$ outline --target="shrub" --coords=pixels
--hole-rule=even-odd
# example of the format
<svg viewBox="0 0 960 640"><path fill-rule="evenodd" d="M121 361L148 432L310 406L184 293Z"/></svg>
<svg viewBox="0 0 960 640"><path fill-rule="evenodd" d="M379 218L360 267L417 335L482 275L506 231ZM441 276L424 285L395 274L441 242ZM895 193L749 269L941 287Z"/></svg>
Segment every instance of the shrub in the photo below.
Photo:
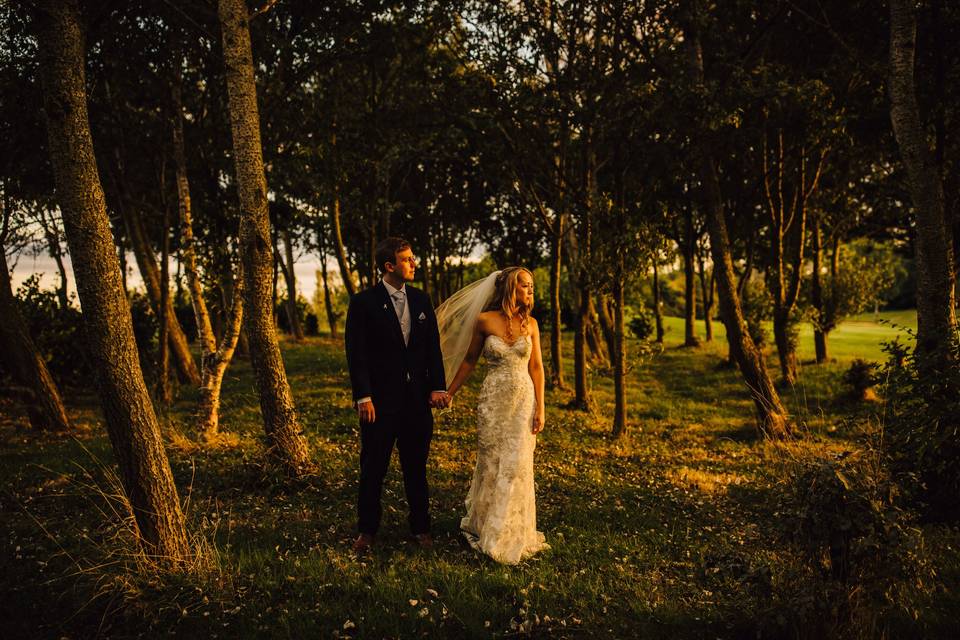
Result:
<svg viewBox="0 0 960 640"><path fill-rule="evenodd" d="M769 343L769 335L764 323L773 317L773 302L768 291L762 283L751 280L745 288L741 301L742 309L748 328L748 332L759 349Z"/></svg>
<svg viewBox="0 0 960 640"><path fill-rule="evenodd" d="M960 367L955 366L927 375L920 375L923 363L919 362L915 351L898 342L884 345L890 360L880 369L880 378L886 381L881 391L886 400L885 449L892 469L910 496L930 519L956 521L960 516ZM932 362L940 355L946 355L955 363L960 361L960 343L955 339L939 348L949 353L932 354Z"/></svg>
<svg viewBox="0 0 960 640"><path fill-rule="evenodd" d="M633 316L629 322L628 327L632 334L639 340L646 340L655 332L655 319L653 314L649 309L643 308Z"/></svg>
<svg viewBox="0 0 960 640"><path fill-rule="evenodd" d="M278 328L285 333L292 333L289 319L287 314L286 301L286 296L282 296L277 298L276 304L274 310ZM299 321L301 326L306 332L306 319L308 313L312 313L312 309L306 299L298 295L296 307Z"/></svg>
<svg viewBox="0 0 960 640"><path fill-rule="evenodd" d="M308 312L305 321L305 331L306 335L313 336L319 335L319 321L317 315L312 312Z"/></svg>
<svg viewBox="0 0 960 640"><path fill-rule="evenodd" d="M864 400L873 398L872 388L877 382L877 377L876 372L878 367L877 363L866 361L858 358L854 360L849 368L844 374L843 381L851 387L851 395L858 400Z"/></svg>
<svg viewBox="0 0 960 640"><path fill-rule="evenodd" d="M46 362L54 378L60 383L75 386L85 386L90 378L91 372L83 345L81 314L75 307L60 308L56 291L40 289L39 276L33 275L26 279L17 290L18 307L38 350Z"/></svg>
<svg viewBox="0 0 960 640"><path fill-rule="evenodd" d="M788 536L800 549L814 580L813 594L803 592L801 600L815 599L807 606L815 624L824 625L820 632L847 637L880 637L898 615L914 616L911 594L930 589L935 573L923 549L923 536L915 513L899 504L900 490L888 472L878 451L869 447L865 452L800 463L789 477L781 510L789 515L785 524Z"/></svg>

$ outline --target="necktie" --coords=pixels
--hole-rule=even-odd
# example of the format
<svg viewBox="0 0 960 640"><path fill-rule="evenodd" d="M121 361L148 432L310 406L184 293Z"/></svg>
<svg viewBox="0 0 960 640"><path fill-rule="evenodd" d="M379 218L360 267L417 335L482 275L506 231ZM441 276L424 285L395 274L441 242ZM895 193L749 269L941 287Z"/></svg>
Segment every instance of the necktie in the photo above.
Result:
<svg viewBox="0 0 960 640"><path fill-rule="evenodd" d="M401 289L392 294L395 311L400 324L405 344L407 343L409 338L409 329L407 325L404 321L405 299L405 294Z"/></svg>

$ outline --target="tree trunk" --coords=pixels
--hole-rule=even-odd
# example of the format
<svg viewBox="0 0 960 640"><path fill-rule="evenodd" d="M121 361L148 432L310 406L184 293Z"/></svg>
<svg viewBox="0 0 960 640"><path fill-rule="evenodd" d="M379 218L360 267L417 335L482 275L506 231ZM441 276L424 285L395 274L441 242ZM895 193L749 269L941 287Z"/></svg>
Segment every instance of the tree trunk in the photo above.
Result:
<svg viewBox="0 0 960 640"><path fill-rule="evenodd" d="M161 296L160 275L154 252L148 240L141 215L130 193L126 180L121 149L123 145L121 137L121 147L113 149L118 173L114 179L118 210L123 221L143 281L154 312L158 318L165 314L170 344L181 380L192 385L199 385L200 381L199 371L190 351L188 340L179 323L170 300L164 314L160 313ZM123 267L124 290L126 293L126 254L121 252L121 263Z"/></svg>
<svg viewBox="0 0 960 640"><path fill-rule="evenodd" d="M331 144L331 156L333 160L333 196L331 204L331 223L334 245L334 251L343 284L349 296L353 296L358 292L358 288L354 281L349 265L343 240L341 226L341 208L340 185L339 157L337 149L337 122L335 116L332 123Z"/></svg>
<svg viewBox="0 0 960 640"><path fill-rule="evenodd" d="M43 207L40 207L39 217L47 243L50 257L55 261L60 279L57 291L58 300L61 310L65 309L69 306L68 291L68 279L66 269L63 260L63 253L61 245L61 240L55 223L52 219L48 221Z"/></svg>
<svg viewBox="0 0 960 640"><path fill-rule="evenodd" d="M373 287L377 282L379 274L379 269L376 263L376 246L378 242L377 227L376 221L374 216L370 215L371 222L369 228L369 243L368 250L369 256L368 283L368 287ZM439 274L440 269L438 264L437 274Z"/></svg>
<svg viewBox="0 0 960 640"><path fill-rule="evenodd" d="M714 338L713 323L714 294L715 286L715 277L711 272L711 276L707 285L708 289L704 294L704 302L703 307L704 311L705 339L706 342L712 342Z"/></svg>
<svg viewBox="0 0 960 640"><path fill-rule="evenodd" d="M341 279L347 291L348 295L353 296L358 292L358 287L354 281L352 273L349 267L342 235L340 217L341 200L339 194L339 187L337 187L333 201L331 221L335 246L335 255L338 265L340 271Z"/></svg>
<svg viewBox="0 0 960 640"><path fill-rule="evenodd" d="M572 404L577 408L586 410L590 407L591 401L588 376L589 334L591 321L592 301L590 275L588 269L592 251L592 209L596 200L596 156L591 147L590 134L589 129L585 134L584 152L586 169L585 174L585 191L588 195L579 229L578 244L576 254L579 272L576 284L579 299L574 349L575 353L575 396Z"/></svg>
<svg viewBox="0 0 960 640"><path fill-rule="evenodd" d="M824 364L828 359L828 353L825 327L826 315L822 290L821 270L822 266L822 232L820 222L818 218L813 221L812 245L811 250L812 265L811 288L811 301L814 308L814 339L816 364Z"/></svg>
<svg viewBox="0 0 960 640"><path fill-rule="evenodd" d="M327 231L320 223L316 229L321 266L320 274L322 282L324 299L324 304L330 331L330 337L334 338L338 337L338 327L339 315L335 312L332 295L329 283L329 275L327 265L327 244L328 240ZM425 281L427 281L426 274Z"/></svg>
<svg viewBox="0 0 960 640"><path fill-rule="evenodd" d="M271 236L271 250L273 259L272 266L271 295L270 304L273 316L273 321L275 332L278 327L279 312L277 309L278 293L279 271L282 258L279 250L277 233L274 227Z"/></svg>
<svg viewBox="0 0 960 640"><path fill-rule="evenodd" d="M239 234L245 295L245 325L269 449L292 472L299 473L309 467L309 451L297 415L275 332L270 304L273 261L265 174L263 165L258 112L247 8L244 0L218 0L218 12L221 25L235 166L241 213Z"/></svg>
<svg viewBox="0 0 960 640"><path fill-rule="evenodd" d="M127 261L126 248L123 242L123 236L119 233L117 233L116 249L120 266L121 272L122 287L125 295L128 295L129 289L127 279Z"/></svg>
<svg viewBox="0 0 960 640"><path fill-rule="evenodd" d="M695 323L696 311L696 292L694 259L695 261L695 245L693 215L691 208L686 206L684 213L684 232L681 238L680 247L684 265L685 300L684 311L684 347L694 347L699 345L699 341L696 335Z"/></svg>
<svg viewBox="0 0 960 640"><path fill-rule="evenodd" d="M219 346L213 329L196 260L196 246L192 223L192 207L184 144L181 87L180 88L179 60L177 66L178 71L172 87L173 109L172 120L173 142L173 153L175 162L181 236L181 260L186 276L196 323L201 352L201 380L195 422L197 431L205 441L209 442L215 439L219 431L220 391L223 377L232 358L240 332L243 310L242 302L243 278L234 283L230 271L230 259L223 259L225 271L221 279L226 286L225 305L229 299L229 306L224 333Z"/></svg>
<svg viewBox="0 0 960 640"><path fill-rule="evenodd" d="M716 274L720 308L729 340L732 355L738 366L755 404L760 433L768 437L782 438L792 434L786 411L766 370L762 355L749 335L739 299L723 205L723 200L710 142L707 138L708 129L700 122L699 129L694 137L694 149L701 183L703 208L706 215L712 255ZM699 93L705 93L702 51L696 17L684 28L688 50L690 79Z"/></svg>
<svg viewBox="0 0 960 640"><path fill-rule="evenodd" d="M431 301L434 307L438 306L441 302L436 294L436 285L431 264L432 251L430 249L430 243L428 239L425 255L421 261L423 285L423 290Z"/></svg>
<svg viewBox="0 0 960 640"><path fill-rule="evenodd" d="M587 319L587 330L586 334L587 342L588 356L592 362L600 366L605 367L610 363L608 349L605 344L605 340L601 323L598 319L598 313L596 307L595 298L592 294L590 297Z"/></svg>
<svg viewBox="0 0 960 640"><path fill-rule="evenodd" d="M324 294L324 301L330 332L330 338L336 338L339 336L338 327L339 316L334 309L331 291L329 285L329 277L326 262L325 254L321 259L321 269Z"/></svg>
<svg viewBox="0 0 960 640"><path fill-rule="evenodd" d="M122 483L147 553L166 565L178 565L192 555L177 492L161 439L160 430L139 363L128 302L121 285L122 280L91 139L86 101L84 69L84 43L77 0L45 0L38 12L40 63L49 145L56 186L81 305L86 342L91 357L113 451L118 462Z"/></svg>
<svg viewBox="0 0 960 640"><path fill-rule="evenodd" d="M160 317L161 291L159 270L154 253L146 239L140 214L130 209L132 202L118 208L125 223L137 263L147 292L158 318ZM200 385L200 374L190 349L188 340L175 314L172 302L168 297L166 312L166 321L169 334L169 345L174 356L178 372L184 381L195 386Z"/></svg>
<svg viewBox="0 0 960 640"><path fill-rule="evenodd" d="M922 365L922 374L933 379L943 375L945 368L956 366L951 360L946 346L956 339L955 280L951 231L946 222L944 190L939 168L929 147L917 100L914 75L916 48L916 24L915 3L908 0L890 0L891 35L889 92L891 103L890 112L894 133L907 171L908 181L916 219L917 302L918 315L917 354Z"/></svg>
<svg viewBox="0 0 960 640"><path fill-rule="evenodd" d="M300 342L304 341L304 332L299 319L299 312L297 306L297 294L292 241L289 230L282 231L286 259L280 261L280 267L283 273L287 289L286 311L292 335L296 341Z"/></svg>
<svg viewBox="0 0 960 640"><path fill-rule="evenodd" d="M801 144L798 148L798 175L794 184L792 196L786 198L784 191L787 164L783 129L778 131L775 155L776 175L770 175L766 133L764 129L762 151L762 175L770 221L771 260L767 270L767 283L774 302L773 319L774 331L783 382L789 385L796 383L798 362L795 337L791 335L793 316L801 285L804 262L804 250L806 245L807 201L817 188L826 155L825 150L820 153L813 175L808 180L807 169L807 148Z"/></svg>
<svg viewBox="0 0 960 640"><path fill-rule="evenodd" d="M656 343L662 345L664 341L664 325L662 309L661 293L660 289L658 261L654 258L653 265L653 277L652 282L654 309L656 328Z"/></svg>
<svg viewBox="0 0 960 640"><path fill-rule="evenodd" d="M160 279L161 295L158 307L160 312L158 320L159 326L158 346L159 350L157 388L158 397L166 408L172 403L172 391L169 379L170 367L168 331L170 324L167 320L167 315L173 307L170 301L169 279L169 257L170 213L166 203L164 201L161 228L163 236L161 240L161 258ZM164 187L161 180L161 190Z"/></svg>
<svg viewBox="0 0 960 640"><path fill-rule="evenodd" d="M0 316L3 320L0 324L0 349L4 366L25 391L24 398L30 423L36 430L69 430L70 426L62 398L42 356L38 351L18 308L12 289L4 247L0 243Z"/></svg>
<svg viewBox="0 0 960 640"><path fill-rule="evenodd" d="M706 276L706 260L704 254L705 250L698 246L697 256L698 266L698 275L701 288L703 313L704 317L705 339L706 342L712 342L714 337L713 330L712 319L715 297L715 273L712 269L708 280Z"/></svg>
<svg viewBox="0 0 960 640"><path fill-rule="evenodd" d="M626 375L626 348L624 318L624 294L625 286L624 282L625 270L621 257L614 275L613 290L614 323L613 328L614 347L611 357L614 369L614 390L615 402L613 428L612 432L614 437L620 437L626 432L627 418Z"/></svg>
<svg viewBox="0 0 960 640"><path fill-rule="evenodd" d="M561 319L561 282L563 237L566 232L564 215L560 214L555 217L555 226L551 241L550 270L550 304L551 332L550 336L551 356L551 386L557 389L567 389L563 373Z"/></svg>
<svg viewBox="0 0 960 640"><path fill-rule="evenodd" d="M214 441L219 432L219 418L220 396L223 377L232 359L241 331L243 312L243 297L244 281L241 273L233 289L224 335L215 350L209 351L205 349L202 354L202 366L203 380L199 390L199 396L196 415L196 428L206 442Z"/></svg>
<svg viewBox="0 0 960 640"><path fill-rule="evenodd" d="M616 312L615 308L616 302L616 296L602 295L598 301L598 318L600 327L609 357L609 362L615 366L617 349L616 342L616 333L615 320ZM614 289L618 285L614 282Z"/></svg>
<svg viewBox="0 0 960 640"><path fill-rule="evenodd" d="M574 340L575 374L575 397L573 401L573 407L585 410L589 408L590 398L588 383L587 333L589 320L590 292L586 286L580 286L579 291L579 302L576 331Z"/></svg>
<svg viewBox="0 0 960 640"><path fill-rule="evenodd" d="M782 312L774 311L773 328L783 383L793 386L797 379L798 361L796 353L796 342L794 337L790 335L791 329L791 319L788 311L786 315Z"/></svg>
<svg viewBox="0 0 960 640"><path fill-rule="evenodd" d="M232 267L228 264L226 268L221 273L221 283L224 293L224 297L223 302L224 308L230 308L233 300L238 299L243 302L243 295L237 296L236 287L241 286L243 282L242 277L234 278L232 271ZM249 348L242 322L241 324L236 347L235 355L245 356L249 354Z"/></svg>

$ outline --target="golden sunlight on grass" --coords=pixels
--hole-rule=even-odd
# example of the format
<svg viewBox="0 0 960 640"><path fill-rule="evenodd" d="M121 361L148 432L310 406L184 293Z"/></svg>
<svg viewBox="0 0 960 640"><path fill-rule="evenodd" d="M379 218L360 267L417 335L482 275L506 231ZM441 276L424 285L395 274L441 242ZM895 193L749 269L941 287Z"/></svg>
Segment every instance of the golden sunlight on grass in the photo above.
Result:
<svg viewBox="0 0 960 640"><path fill-rule="evenodd" d="M667 478L674 484L680 487L691 489L710 494L725 494L730 485L738 485L748 480L744 475L735 473L715 472L683 466L676 469L670 469L667 474Z"/></svg>

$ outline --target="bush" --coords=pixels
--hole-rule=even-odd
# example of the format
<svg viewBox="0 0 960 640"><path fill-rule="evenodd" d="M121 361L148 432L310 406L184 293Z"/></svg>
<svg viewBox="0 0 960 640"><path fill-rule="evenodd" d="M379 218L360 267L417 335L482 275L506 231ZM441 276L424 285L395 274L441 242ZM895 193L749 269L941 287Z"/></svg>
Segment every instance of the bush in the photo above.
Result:
<svg viewBox="0 0 960 640"><path fill-rule="evenodd" d="M141 367L145 377L149 380L155 379L158 371L159 337L159 323L147 295L143 293L134 291L130 296L129 301L134 334L139 354Z"/></svg>
<svg viewBox="0 0 960 640"><path fill-rule="evenodd" d="M278 328L285 333L292 333L289 319L287 315L286 300L286 296L278 297L274 310ZM312 313L312 309L306 299L298 295L296 307L300 325L306 333L306 320L308 313Z"/></svg>
<svg viewBox="0 0 960 640"><path fill-rule="evenodd" d="M799 463L788 480L781 511L790 514L784 523L788 538L800 548L813 580L812 592L801 593L807 619L823 627L813 633L812 637L822 634L843 637L881 637L898 616L914 617L912 595L930 588L936 575L923 548L923 536L915 513L899 505L900 490L882 463L882 458L877 450L869 448L864 452Z"/></svg>
<svg viewBox="0 0 960 640"><path fill-rule="evenodd" d="M87 385L92 372L89 366L82 336L81 315L80 311L72 306L61 310L56 292L52 290L40 290L39 277L34 275L26 279L17 290L18 307L37 348L55 379L62 384L80 387Z"/></svg>
<svg viewBox="0 0 960 640"><path fill-rule="evenodd" d="M751 280L745 288L741 301L742 309L748 328L748 332L759 349L769 343L769 335L764 323L773 317L773 302L766 288L762 283Z"/></svg>
<svg viewBox="0 0 960 640"><path fill-rule="evenodd" d="M313 336L319 335L319 321L317 315L312 312L308 312L305 321L305 328L304 328L306 335Z"/></svg>
<svg viewBox="0 0 960 640"><path fill-rule="evenodd" d="M646 340L655 332L655 320L654 315L649 309L643 308L634 315L629 322L628 327L632 334L639 340Z"/></svg>
<svg viewBox="0 0 960 640"><path fill-rule="evenodd" d="M877 382L877 377L876 372L878 367L877 363L866 361L858 358L853 361L848 369L844 374L843 381L851 387L851 395L858 400L865 400L872 397L872 388Z"/></svg>
<svg viewBox="0 0 960 640"><path fill-rule="evenodd" d="M890 360L881 368L880 378L886 381L881 391L886 400L885 449L892 469L910 496L924 511L926 516L934 520L957 521L960 516L960 411L960 372L956 366L927 375L921 375L922 366L913 350L898 342L884 345ZM933 355L932 361L942 354L960 363L960 343L955 339L941 348L941 353Z"/></svg>

